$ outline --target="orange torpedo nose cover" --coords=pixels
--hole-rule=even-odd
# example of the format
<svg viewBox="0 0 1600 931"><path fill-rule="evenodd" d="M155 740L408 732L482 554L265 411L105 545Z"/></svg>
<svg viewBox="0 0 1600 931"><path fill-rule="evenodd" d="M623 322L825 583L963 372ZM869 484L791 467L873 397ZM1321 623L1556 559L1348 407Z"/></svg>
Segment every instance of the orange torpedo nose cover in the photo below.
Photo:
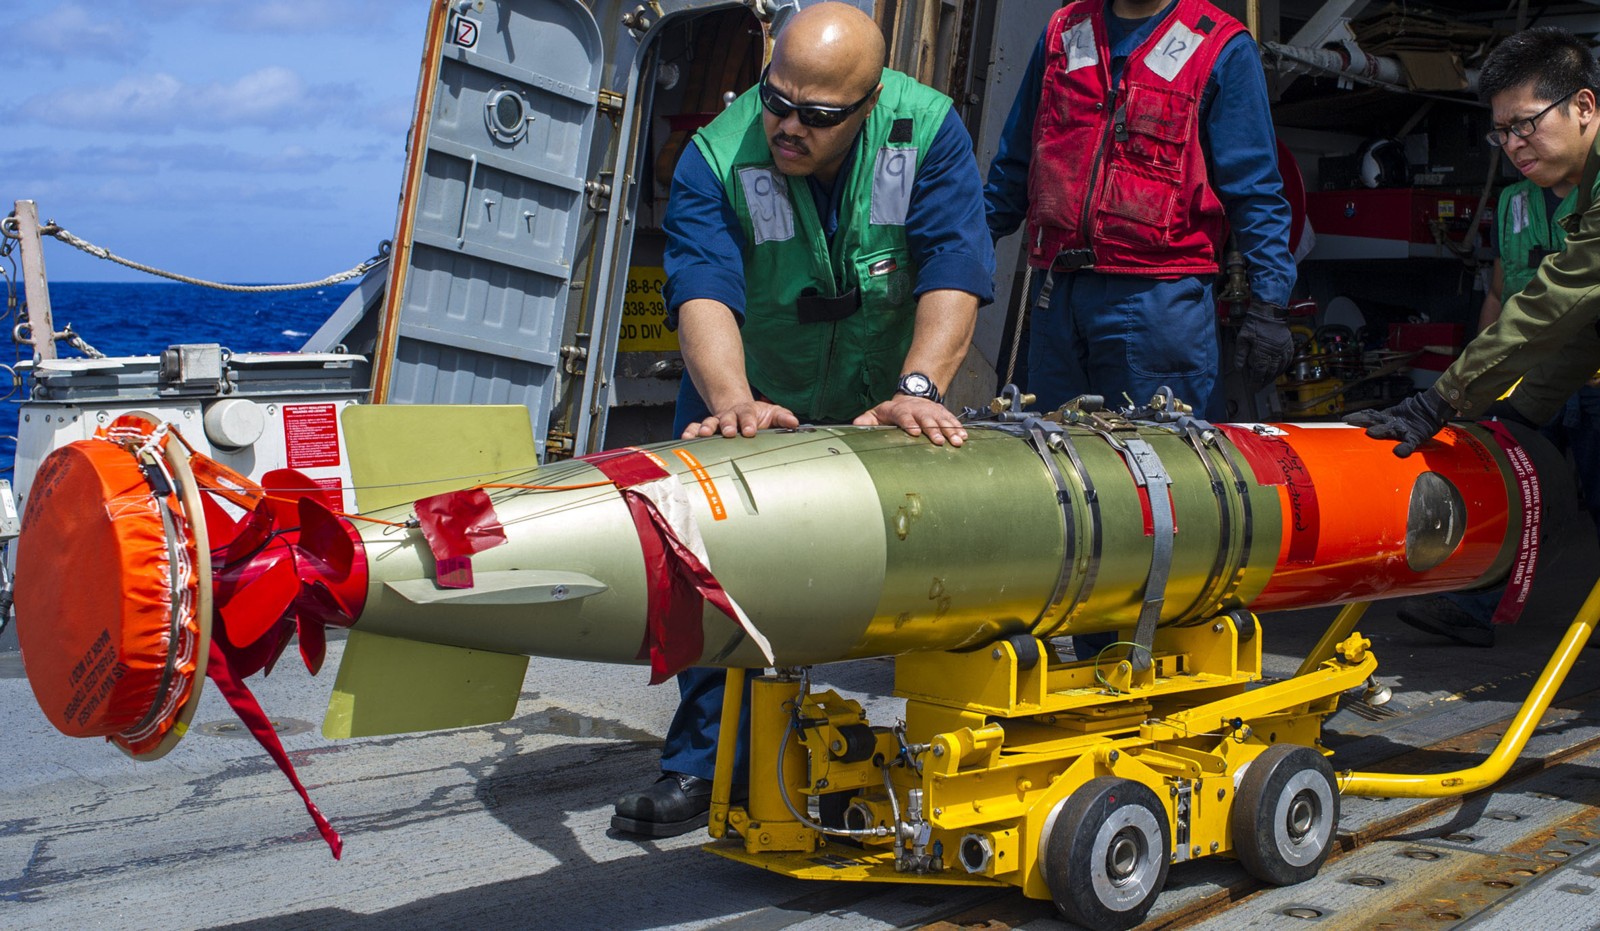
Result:
<svg viewBox="0 0 1600 931"><path fill-rule="evenodd" d="M152 481L165 485L165 479L147 476L131 452L106 440L87 440L58 449L45 459L31 488L18 544L15 599L18 635L29 682L42 709L55 727L72 737L105 736L135 755L154 748L174 725L194 686L201 634L196 612L198 582L194 539L176 494L153 492Z"/></svg>

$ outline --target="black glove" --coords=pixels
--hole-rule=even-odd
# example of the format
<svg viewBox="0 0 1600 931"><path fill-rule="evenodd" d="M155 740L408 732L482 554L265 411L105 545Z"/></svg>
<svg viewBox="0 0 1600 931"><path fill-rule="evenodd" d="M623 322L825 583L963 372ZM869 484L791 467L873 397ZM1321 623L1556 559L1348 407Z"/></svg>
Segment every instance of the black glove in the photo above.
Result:
<svg viewBox="0 0 1600 931"><path fill-rule="evenodd" d="M1368 436L1377 439L1388 439L1401 441L1394 447L1395 456L1407 458L1419 446L1435 435L1455 412L1444 398L1431 388L1424 390L1386 409L1360 411L1344 416L1344 422L1363 427Z"/></svg>
<svg viewBox="0 0 1600 931"><path fill-rule="evenodd" d="M1287 308L1254 300L1249 306L1237 338L1232 365L1242 372L1252 387L1265 386L1287 370L1294 354L1294 342L1287 323Z"/></svg>

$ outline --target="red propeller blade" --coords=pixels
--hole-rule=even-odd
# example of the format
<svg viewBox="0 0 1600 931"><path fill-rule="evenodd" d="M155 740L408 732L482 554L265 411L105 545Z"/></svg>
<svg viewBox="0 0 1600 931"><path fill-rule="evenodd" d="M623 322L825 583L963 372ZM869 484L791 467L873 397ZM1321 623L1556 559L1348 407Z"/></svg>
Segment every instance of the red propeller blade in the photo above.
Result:
<svg viewBox="0 0 1600 931"><path fill-rule="evenodd" d="M321 562L337 577L348 576L354 561L354 546L344 526L331 510L314 497L306 496L298 501L298 514L300 525L299 537L296 545L300 552Z"/></svg>
<svg viewBox="0 0 1600 931"><path fill-rule="evenodd" d="M240 522L235 521L232 517L212 495L206 494L201 496L203 513L210 545L213 551L223 550L236 538L240 530Z"/></svg>
<svg viewBox="0 0 1600 931"><path fill-rule="evenodd" d="M331 511L341 510L343 505L341 493L321 486L317 481L294 469L283 468L269 471L262 476L261 483L278 505L290 509L298 499L312 497Z"/></svg>
<svg viewBox="0 0 1600 931"><path fill-rule="evenodd" d="M301 617L298 622L298 643L302 658L310 674L314 676L318 674L325 658L326 648L326 629L319 620Z"/></svg>
<svg viewBox="0 0 1600 931"><path fill-rule="evenodd" d="M301 586L291 554L286 551L279 551L267 561L254 562L246 568L251 577L229 591L220 600L218 611L226 628L228 641L236 647L243 648L253 645L288 612L299 594Z"/></svg>

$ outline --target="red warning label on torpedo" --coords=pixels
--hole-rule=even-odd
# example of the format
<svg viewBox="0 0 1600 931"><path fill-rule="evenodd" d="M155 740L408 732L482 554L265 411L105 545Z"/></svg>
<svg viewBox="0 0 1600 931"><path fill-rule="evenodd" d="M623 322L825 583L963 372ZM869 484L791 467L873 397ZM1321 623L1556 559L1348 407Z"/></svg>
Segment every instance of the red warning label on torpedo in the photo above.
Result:
<svg viewBox="0 0 1600 931"><path fill-rule="evenodd" d="M287 466L294 469L313 467L336 466L341 463L338 437L337 412L335 404L284 405L283 413Z"/></svg>
<svg viewBox="0 0 1600 931"><path fill-rule="evenodd" d="M1316 487L1303 460L1281 435L1259 434L1240 426L1222 425L1221 429L1243 454L1261 484L1283 486L1287 494L1289 542L1286 558L1288 563L1309 565L1315 561L1321 528L1320 510Z"/></svg>
<svg viewBox="0 0 1600 931"><path fill-rule="evenodd" d="M1518 539L1517 553L1502 596L1492 617L1493 624L1515 624L1520 617L1531 590L1534 570L1538 560L1543 499L1539 480L1528 452L1499 421L1491 421L1480 424L1489 430L1509 461L1521 501L1523 517L1522 533Z"/></svg>

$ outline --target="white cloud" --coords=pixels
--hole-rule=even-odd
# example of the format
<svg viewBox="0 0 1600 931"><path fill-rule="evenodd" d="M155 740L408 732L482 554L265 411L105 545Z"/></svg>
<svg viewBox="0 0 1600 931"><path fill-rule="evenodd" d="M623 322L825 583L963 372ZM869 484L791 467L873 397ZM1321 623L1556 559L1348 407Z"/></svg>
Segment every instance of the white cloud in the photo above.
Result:
<svg viewBox="0 0 1600 931"><path fill-rule="evenodd" d="M100 243L105 233L92 223L84 228L84 217L109 207L145 209L147 219L179 213L196 230L232 223L227 214L216 209L225 204L231 210L247 206L253 209L267 208L295 215L313 204L324 210L329 204L340 204L345 193L337 186L321 184L279 185L242 175L235 178L199 183L187 178L180 180L167 177L110 177L91 179L59 179L29 187L27 197L40 203L40 211L86 239L114 248L110 242ZM163 230L161 221L151 219L153 229L176 235L184 233L183 226Z"/></svg>
<svg viewBox="0 0 1600 931"><path fill-rule="evenodd" d="M0 177L28 181L60 178L123 177L153 175L168 171L184 176L208 173L246 172L252 175L265 174L309 175L340 164L368 160L370 152L340 149L337 154L316 151L299 144L289 144L270 152L232 148L224 145L135 145L123 146L93 146L71 149L31 148L0 152Z"/></svg>
<svg viewBox="0 0 1600 931"><path fill-rule="evenodd" d="M298 0L123 0L123 4L135 7L142 18L169 21L181 18L197 19L207 27L243 34L270 33L281 35L359 34L392 29L398 23L420 30L427 17L427 4L416 0L398 3L393 0L320 0L314 3Z"/></svg>
<svg viewBox="0 0 1600 931"><path fill-rule="evenodd" d="M14 76L0 104L0 203L26 196L74 232L159 266L239 279L277 275L263 269L305 266L319 274L328 260L331 229L342 229L343 250L369 255L372 243L391 231L419 50L431 0L15 0L0 0L0 71ZM184 256L188 243L227 239L229 254L248 252L250 272L222 273ZM137 274L97 262L91 276L137 278ZM259 228L276 230L245 247L244 232Z"/></svg>
<svg viewBox="0 0 1600 931"><path fill-rule="evenodd" d="M196 95L198 106L219 120L262 125L275 124L283 114L312 104L307 86L296 72L280 66L269 66L247 74L232 84L207 84L198 89Z"/></svg>
<svg viewBox="0 0 1600 931"><path fill-rule="evenodd" d="M308 4L301 0L254 0L249 3L230 3L221 21L225 27L245 32L263 31L284 34L309 35L343 31L354 37L374 30L391 28L397 20L413 24L419 31L426 20L426 4L396 4L389 0L324 0L316 4Z"/></svg>
<svg viewBox="0 0 1600 931"><path fill-rule="evenodd" d="M6 51L0 54L7 58L40 58L134 62L143 57L149 45L149 33L136 23L105 14L103 10L91 11L76 4L65 4L36 15L21 16L3 31L11 37L3 44Z"/></svg>
<svg viewBox="0 0 1600 931"><path fill-rule="evenodd" d="M175 125L176 103L182 89L181 81L170 75L160 73L146 76L125 78L107 88L84 88L55 91L26 98L17 110L24 120L65 128L85 130L125 128L159 128L169 130Z"/></svg>
<svg viewBox="0 0 1600 931"><path fill-rule="evenodd" d="M12 114L17 119L65 129L100 131L169 132L179 128L202 130L247 126L270 127L315 125L328 117L338 101L352 96L336 88L309 86L296 72L281 66L266 66L230 82L187 83L168 73L155 73L125 77L106 87L84 87L51 91L25 99Z"/></svg>

